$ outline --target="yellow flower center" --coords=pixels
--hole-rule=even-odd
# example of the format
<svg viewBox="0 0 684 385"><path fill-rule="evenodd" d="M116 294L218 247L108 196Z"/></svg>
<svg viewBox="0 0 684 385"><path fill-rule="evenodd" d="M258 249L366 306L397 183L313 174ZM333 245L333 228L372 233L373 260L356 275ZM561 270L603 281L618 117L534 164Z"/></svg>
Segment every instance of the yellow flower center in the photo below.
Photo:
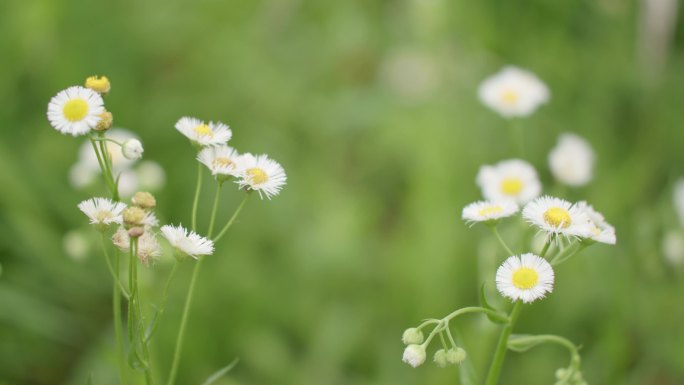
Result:
<svg viewBox="0 0 684 385"><path fill-rule="evenodd" d="M569 213L566 209L557 207L552 207L545 212L543 216L545 222L550 225L557 228L561 227L565 228L569 227L572 221Z"/></svg>
<svg viewBox="0 0 684 385"><path fill-rule="evenodd" d="M224 157L217 157L217 158L213 160L213 166L218 168L219 167L230 167L234 168L234 163L231 159Z"/></svg>
<svg viewBox="0 0 684 385"><path fill-rule="evenodd" d="M512 177L514 178L508 178L504 179L501 183L501 190L503 194L514 196L520 193L523 187L522 181L518 178Z"/></svg>
<svg viewBox="0 0 684 385"><path fill-rule="evenodd" d="M113 214L109 211L99 211L96 215L96 219L98 223L103 223L107 220L111 219L113 216Z"/></svg>
<svg viewBox="0 0 684 385"><path fill-rule="evenodd" d="M71 122L81 121L88 113L88 105L86 101L80 98L76 98L70 100L66 102L63 108L63 113L67 120Z"/></svg>
<svg viewBox="0 0 684 385"><path fill-rule="evenodd" d="M197 126L192 129L200 136L205 136L211 138L215 137L213 132L209 126L205 124L201 124Z"/></svg>
<svg viewBox="0 0 684 385"><path fill-rule="evenodd" d="M594 225L592 229L592 233L593 233L595 237L600 236L602 232L602 230L598 227Z"/></svg>
<svg viewBox="0 0 684 385"><path fill-rule="evenodd" d="M497 214L502 212L503 210L501 206L489 206L481 209L478 212L480 216L485 217L491 215Z"/></svg>
<svg viewBox="0 0 684 385"><path fill-rule="evenodd" d="M502 92L501 97L502 101L506 104L512 105L517 103L519 96L517 92L509 89Z"/></svg>
<svg viewBox="0 0 684 385"><path fill-rule="evenodd" d="M268 180L268 176L265 171L259 168L251 168L246 171L246 173L250 178L253 184L260 184L264 183Z"/></svg>
<svg viewBox="0 0 684 385"><path fill-rule="evenodd" d="M539 278L538 273L534 269L526 267L522 267L517 270L513 273L512 282L515 287L519 289L530 289L537 285Z"/></svg>

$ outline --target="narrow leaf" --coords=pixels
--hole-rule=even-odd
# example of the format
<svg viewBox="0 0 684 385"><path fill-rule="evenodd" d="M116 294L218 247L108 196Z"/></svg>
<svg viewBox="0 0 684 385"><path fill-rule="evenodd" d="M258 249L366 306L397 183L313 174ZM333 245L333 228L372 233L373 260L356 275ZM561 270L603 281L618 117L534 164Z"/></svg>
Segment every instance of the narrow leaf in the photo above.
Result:
<svg viewBox="0 0 684 385"><path fill-rule="evenodd" d="M239 362L239 358L235 358L231 363L224 367L220 369L209 377L207 379L202 385L210 385L212 384L223 376L227 373Z"/></svg>
<svg viewBox="0 0 684 385"><path fill-rule="evenodd" d="M491 306L488 302L486 298L485 289L485 284L483 283L481 287L480 294L480 298L481 306L487 309L498 312L498 310ZM497 317L490 314L486 314L488 319L493 323L502 324L507 324L509 319L505 316Z"/></svg>

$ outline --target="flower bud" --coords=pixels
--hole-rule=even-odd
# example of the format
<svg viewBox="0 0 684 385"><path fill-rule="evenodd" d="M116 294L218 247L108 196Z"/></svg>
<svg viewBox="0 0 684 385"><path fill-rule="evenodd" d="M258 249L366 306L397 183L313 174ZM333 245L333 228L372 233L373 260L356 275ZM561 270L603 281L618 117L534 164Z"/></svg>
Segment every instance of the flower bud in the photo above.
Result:
<svg viewBox="0 0 684 385"><path fill-rule="evenodd" d="M154 208L156 205L156 200L154 196L148 192L139 191L135 193L135 194L131 200L134 205L147 210Z"/></svg>
<svg viewBox="0 0 684 385"><path fill-rule="evenodd" d="M567 369L563 368L558 368L555 373L556 379L560 380L564 380L568 378L570 373L569 372Z"/></svg>
<svg viewBox="0 0 684 385"><path fill-rule="evenodd" d="M126 140L123 144L121 148L123 156L127 159L132 160L136 160L141 158L144 151L142 144L139 140L133 138Z"/></svg>
<svg viewBox="0 0 684 385"><path fill-rule="evenodd" d="M422 345L412 344L406 347L404 351L402 360L406 363L410 365L415 368L423 364L426 358L426 353L425 349Z"/></svg>
<svg viewBox="0 0 684 385"><path fill-rule="evenodd" d="M142 236L145 232L145 231L144 227L140 226L134 226L136 227L131 227L128 231L128 236L131 238L138 238Z"/></svg>
<svg viewBox="0 0 684 385"><path fill-rule="evenodd" d="M455 348L449 349L446 355L447 362L451 364L459 364L465 360L467 356L467 355L465 350L459 347Z"/></svg>
<svg viewBox="0 0 684 385"><path fill-rule="evenodd" d="M112 113L108 111L104 111L98 116L101 118L100 120L95 127L94 130L99 131L105 131L112 127L113 121L113 117Z"/></svg>
<svg viewBox="0 0 684 385"><path fill-rule="evenodd" d="M86 79L85 83L85 87L93 90L103 95L109 92L111 88L110 82L108 78L104 76L100 77L96 76L91 76Z"/></svg>
<svg viewBox="0 0 684 385"><path fill-rule="evenodd" d="M417 344L421 344L424 340L423 333L419 329L415 328L409 328L404 331L402 338L402 342L406 345Z"/></svg>
<svg viewBox="0 0 684 385"><path fill-rule="evenodd" d="M440 368L445 368L449 363L447 360L447 353L444 349L440 349L436 352L435 352L433 360Z"/></svg>
<svg viewBox="0 0 684 385"><path fill-rule="evenodd" d="M123 212L123 220L125 225L127 229L133 227L142 225L144 219L146 214L142 208L138 207L127 207Z"/></svg>

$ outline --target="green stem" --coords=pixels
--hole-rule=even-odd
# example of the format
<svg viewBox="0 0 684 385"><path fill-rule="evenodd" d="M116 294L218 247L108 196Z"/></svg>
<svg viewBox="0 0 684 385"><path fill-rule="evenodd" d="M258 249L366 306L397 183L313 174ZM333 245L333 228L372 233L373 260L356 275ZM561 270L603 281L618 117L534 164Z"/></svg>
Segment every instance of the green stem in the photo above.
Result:
<svg viewBox="0 0 684 385"><path fill-rule="evenodd" d="M179 330L177 337L172 364L167 385L174 385L176 377L181 355L185 330L187 323L190 308L192 303L194 291L202 262L205 258L199 257L194 269L185 303L181 319Z"/></svg>
<svg viewBox="0 0 684 385"><path fill-rule="evenodd" d="M248 200L251 194L247 193L242 201L235 211L232 216L227 223L221 230L217 236L213 239L214 243L218 242L218 241L226 232L232 225L241 211Z"/></svg>
<svg viewBox="0 0 684 385"><path fill-rule="evenodd" d="M489 309L481 307L465 307L467 308L462 308L451 313L442 319L442 321L449 322L453 319L463 314L478 312L481 313L499 318L501 318L502 314L494 310Z"/></svg>
<svg viewBox="0 0 684 385"><path fill-rule="evenodd" d="M556 266L582 251L585 248L589 245L584 243L579 243L577 246L575 245L568 246L568 247L553 258L550 262L551 266Z"/></svg>
<svg viewBox="0 0 684 385"><path fill-rule="evenodd" d="M123 143L122 143L111 138L103 137L96 137L98 138L94 138L93 140L101 142L111 142L123 147Z"/></svg>
<svg viewBox="0 0 684 385"><path fill-rule="evenodd" d="M106 185L112 195L114 199L118 201L118 193L116 188L114 184L112 184L111 178L107 170L108 169L104 162L94 138L90 136L90 140L97 159Z"/></svg>
<svg viewBox="0 0 684 385"><path fill-rule="evenodd" d="M99 144L103 160L110 183L113 197L115 201L119 201L118 189L117 184L114 177L113 170L111 155L107 146L104 141L100 141ZM100 132L98 138L99 139L106 139L104 132Z"/></svg>
<svg viewBox="0 0 684 385"><path fill-rule="evenodd" d="M128 301L129 295L119 278L118 269L114 266L113 266L106 248L105 236L102 232L102 248L105 258L108 269L109 270L115 284L120 290L120 292ZM117 257L116 263L118 267L119 262Z"/></svg>
<svg viewBox="0 0 684 385"><path fill-rule="evenodd" d="M198 162L197 175L197 181L195 193L193 202L192 211L192 230L195 231L197 230L197 212L202 181L202 164Z"/></svg>
<svg viewBox="0 0 684 385"><path fill-rule="evenodd" d="M493 233L499 242L510 256L516 255L513 252L507 245L501 236L497 229L495 225L490 226L490 227Z"/></svg>
<svg viewBox="0 0 684 385"><path fill-rule="evenodd" d="M176 260L168 277L165 285L163 293L162 302L151 330L150 330L145 338L145 342L148 342L152 337L156 331L158 325L164 313L166 305L168 301L169 291L171 284L181 262Z"/></svg>
<svg viewBox="0 0 684 385"><path fill-rule="evenodd" d="M134 342L134 315L135 311L134 302L136 298L135 280L136 270L136 259L134 247L134 243L133 239L130 239L129 252L129 278L129 283L128 316L127 328L128 332L129 344L132 346Z"/></svg>
<svg viewBox="0 0 684 385"><path fill-rule="evenodd" d="M123 351L123 344L121 320L121 291L119 290L122 286L119 279L120 263L118 252L117 251L114 266L114 271L113 298L112 302L113 306L113 317L116 342L116 353L117 357L120 381L122 385L126 385L128 381L126 377L125 359Z"/></svg>
<svg viewBox="0 0 684 385"><path fill-rule="evenodd" d="M220 194L223 182L218 182L218 184L213 204L212 209L210 220L209 229L208 228L207 238L211 238L213 232L215 221L217 211L219 203L220 198Z"/></svg>
<svg viewBox="0 0 684 385"><path fill-rule="evenodd" d="M553 236L550 236L547 240L539 256L542 258L544 258L552 242L553 238Z"/></svg>
<svg viewBox="0 0 684 385"><path fill-rule="evenodd" d="M509 322L503 329L500 336L493 360L490 367L485 384L486 385L497 385L505 356L507 347L507 342L521 309L522 303L521 301L517 301L512 310L509 317Z"/></svg>

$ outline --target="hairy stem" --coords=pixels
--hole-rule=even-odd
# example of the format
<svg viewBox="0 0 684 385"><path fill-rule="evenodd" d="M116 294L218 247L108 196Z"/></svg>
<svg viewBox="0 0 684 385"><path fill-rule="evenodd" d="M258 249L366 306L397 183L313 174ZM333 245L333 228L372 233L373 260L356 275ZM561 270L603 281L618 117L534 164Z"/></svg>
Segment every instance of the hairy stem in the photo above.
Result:
<svg viewBox="0 0 684 385"><path fill-rule="evenodd" d="M498 382L501 370L504 360L506 352L508 339L513 329L513 328L521 309L522 303L521 301L517 301L514 306L510 314L508 324L505 325L501 333L487 377L485 385L496 385Z"/></svg>

